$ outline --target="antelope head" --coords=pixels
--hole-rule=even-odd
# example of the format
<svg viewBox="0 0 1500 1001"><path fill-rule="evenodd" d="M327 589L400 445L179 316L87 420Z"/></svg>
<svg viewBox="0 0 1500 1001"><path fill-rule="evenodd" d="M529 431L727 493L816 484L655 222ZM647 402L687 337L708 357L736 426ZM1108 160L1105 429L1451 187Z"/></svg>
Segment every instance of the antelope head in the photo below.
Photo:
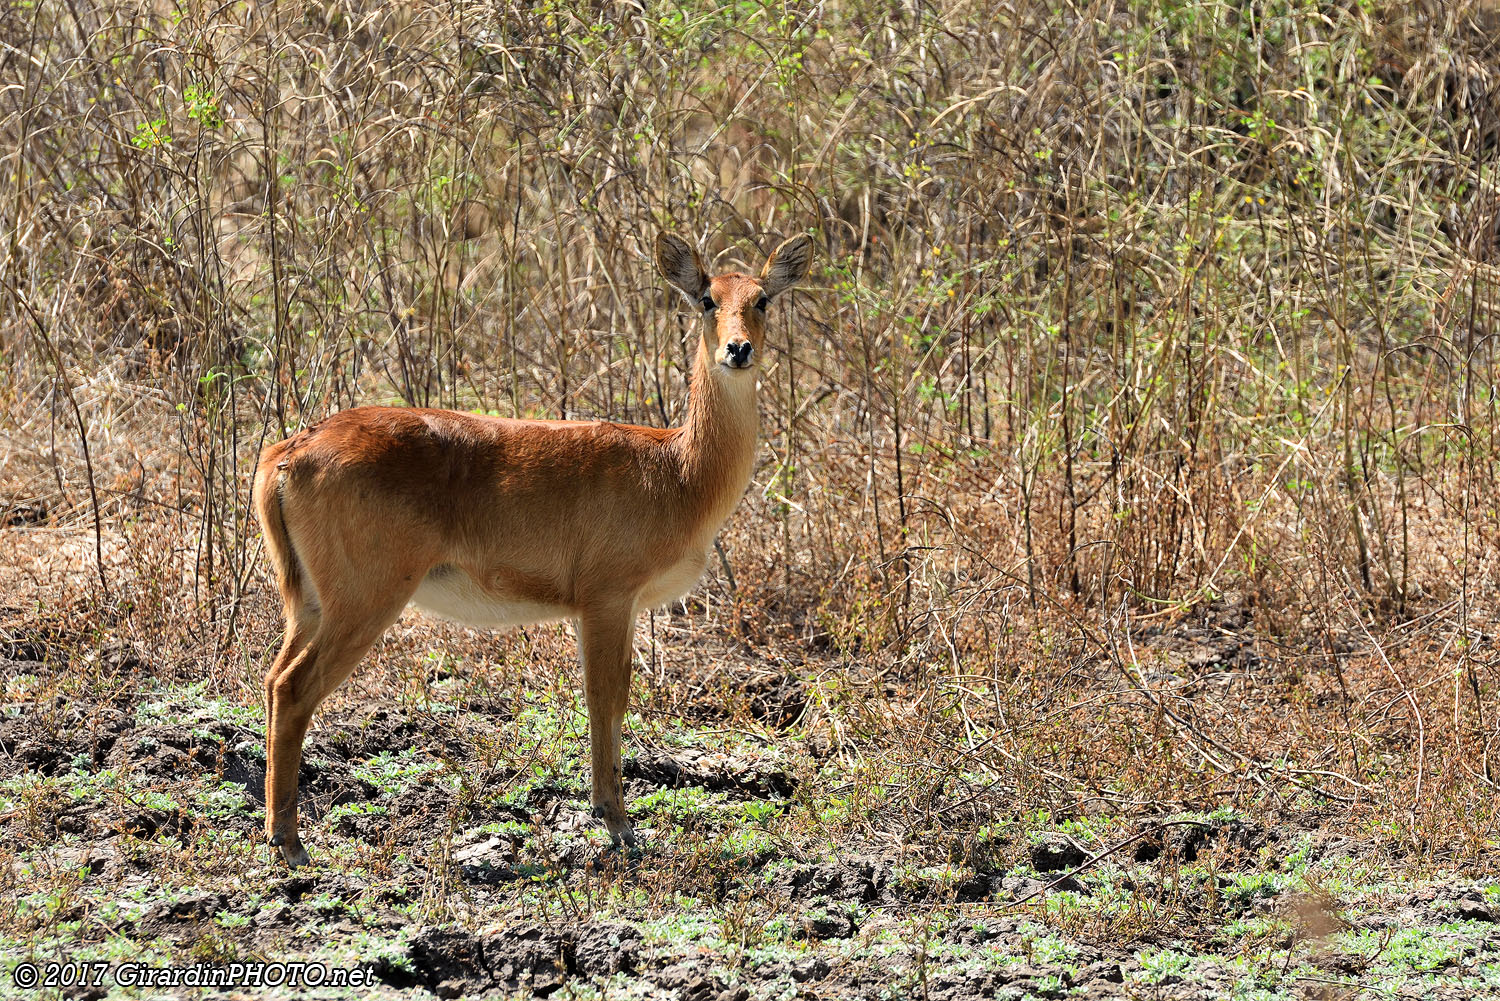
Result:
<svg viewBox="0 0 1500 1001"><path fill-rule="evenodd" d="M776 296L806 278L812 261L812 240L805 234L792 237L780 244L768 259L759 278L734 271L709 278L697 250L676 235L662 234L656 242L656 262L664 278L703 313L701 352L712 364L708 367L717 375L743 379L754 368L763 350L766 311Z"/></svg>

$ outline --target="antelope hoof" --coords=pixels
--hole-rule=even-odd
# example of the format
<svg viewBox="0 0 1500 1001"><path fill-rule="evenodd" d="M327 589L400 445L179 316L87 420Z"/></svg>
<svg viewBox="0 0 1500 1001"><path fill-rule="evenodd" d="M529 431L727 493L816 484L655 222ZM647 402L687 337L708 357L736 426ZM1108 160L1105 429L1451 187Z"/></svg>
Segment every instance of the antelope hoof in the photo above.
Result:
<svg viewBox="0 0 1500 1001"><path fill-rule="evenodd" d="M310 856L301 844L300 839L294 838L289 842L284 834L278 832L268 835L268 844L277 849L281 857L289 868L297 868L306 865L310 862Z"/></svg>
<svg viewBox="0 0 1500 1001"><path fill-rule="evenodd" d="M592 811L593 816L603 821L609 833L613 847L633 847L638 843L633 828L623 810L614 808L608 805L596 805Z"/></svg>
<svg viewBox="0 0 1500 1001"><path fill-rule="evenodd" d="M296 868L306 865L310 862L310 857L307 851L299 844L289 846L285 845L280 846L279 850L283 859L287 864L289 868Z"/></svg>

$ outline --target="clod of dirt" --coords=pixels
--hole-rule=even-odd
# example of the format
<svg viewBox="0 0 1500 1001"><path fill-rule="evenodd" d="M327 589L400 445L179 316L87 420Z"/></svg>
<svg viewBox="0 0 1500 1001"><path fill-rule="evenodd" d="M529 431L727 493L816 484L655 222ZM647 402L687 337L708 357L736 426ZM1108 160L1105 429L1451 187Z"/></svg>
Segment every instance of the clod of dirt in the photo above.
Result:
<svg viewBox="0 0 1500 1001"><path fill-rule="evenodd" d="M458 997L464 994L486 990L493 986L493 980L484 960L483 949L478 937L463 931L446 931L434 928L423 931L409 943L408 957L418 981L442 997ZM377 975L396 986L412 986L387 975L389 971L377 965Z"/></svg>
<svg viewBox="0 0 1500 1001"><path fill-rule="evenodd" d="M61 645L61 637L52 629L45 629L34 631L22 629L0 635L0 659L7 660L18 664L42 666L47 661L49 652Z"/></svg>
<svg viewBox="0 0 1500 1001"><path fill-rule="evenodd" d="M534 995L545 996L563 985L569 972L567 960L571 943L564 937L552 934L537 926L524 926L484 938L484 957L497 983L510 987L526 984Z"/></svg>
<svg viewBox="0 0 1500 1001"><path fill-rule="evenodd" d="M148 809L135 811L124 817L115 827L120 832L144 840L152 838L159 832L184 832L189 830L195 825L193 819L182 814L180 810L174 808L170 810L160 809Z"/></svg>
<svg viewBox="0 0 1500 1001"><path fill-rule="evenodd" d="M169 935L187 928L192 928L211 919L226 908L228 900L227 895L220 893L198 895L179 900L159 902L148 909L138 920L137 928L151 935Z"/></svg>
<svg viewBox="0 0 1500 1001"><path fill-rule="evenodd" d="M1154 862L1166 852L1185 862L1195 861L1202 852L1212 847L1233 846L1249 853L1279 839L1277 832L1255 823L1234 818L1229 820L1216 820L1200 825L1188 825L1165 828L1144 838L1136 845L1133 855L1136 862L1145 863Z"/></svg>
<svg viewBox="0 0 1500 1001"><path fill-rule="evenodd" d="M1102 981L1110 983L1124 983L1124 974L1118 962L1107 960L1102 960L1097 962L1090 964L1079 971L1076 982L1081 984L1096 981Z"/></svg>
<svg viewBox="0 0 1500 1001"><path fill-rule="evenodd" d="M106 988L89 984L81 984L65 988L61 991L61 996L69 1001L103 1001L109 996Z"/></svg>
<svg viewBox="0 0 1500 1001"><path fill-rule="evenodd" d="M35 740L25 740L16 744L13 757L41 775L52 775L56 773L67 758L65 751L55 746L51 746Z"/></svg>
<svg viewBox="0 0 1500 1001"><path fill-rule="evenodd" d="M1497 918L1496 909L1490 905L1479 891L1471 890L1464 894L1455 901L1455 910L1460 919L1487 922L1495 922Z"/></svg>
<svg viewBox="0 0 1500 1001"><path fill-rule="evenodd" d="M571 976L602 977L621 972L635 972L639 964L643 938L638 928L625 923L591 922L576 929L556 930L526 923L477 935L460 929L426 929L412 940L408 948L409 970L384 961L375 965L376 976L395 987L423 986L446 998L500 989L512 991L523 987L533 995L545 997L561 988Z"/></svg>
<svg viewBox="0 0 1500 1001"><path fill-rule="evenodd" d="M111 767L154 778L179 779L186 773L203 773L220 774L226 781L244 782L248 789L263 783L264 771L263 763L258 769L237 752L227 749L245 744L252 735L241 727L226 723L214 723L207 726L208 737L183 725L138 726L127 731L123 725L117 740L112 741L104 761Z"/></svg>
<svg viewBox="0 0 1500 1001"><path fill-rule="evenodd" d="M858 930L854 917L846 912L819 912L804 918L801 926L800 937L808 939L821 940L852 937Z"/></svg>
<svg viewBox="0 0 1500 1001"><path fill-rule="evenodd" d="M666 968L657 975L656 979L659 986L671 990L675 990L680 1001L706 1001L717 998L726 988L715 978L703 974L699 965L689 962L683 962Z"/></svg>
<svg viewBox="0 0 1500 1001"><path fill-rule="evenodd" d="M972 1001L976 998L996 997L1000 987L1009 981L1010 977L1003 977L993 971L949 971L939 972L925 984L927 1001Z"/></svg>
<svg viewBox="0 0 1500 1001"><path fill-rule="evenodd" d="M789 898L795 900L822 897L843 901L873 902L880 897L888 882L888 869L876 862L868 860L858 861L853 860L843 863L828 862L816 865L803 865L790 868L777 879L777 888Z"/></svg>
<svg viewBox="0 0 1500 1001"><path fill-rule="evenodd" d="M749 696L749 712L756 720L776 729L785 729L795 725L805 712L808 704L805 683L799 678L791 674L783 676L766 676L746 685L744 690Z"/></svg>
<svg viewBox="0 0 1500 1001"><path fill-rule="evenodd" d="M454 851L451 857L455 863L487 863L491 865L509 865L515 861L514 845L510 839L496 835L476 843Z"/></svg>
<svg viewBox="0 0 1500 1001"><path fill-rule="evenodd" d="M287 901L297 903L314 890L317 885L316 879L309 877L303 876L301 877L291 877L282 881L279 887L280 891Z"/></svg>
<svg viewBox="0 0 1500 1001"><path fill-rule="evenodd" d="M1089 856L1077 843L1065 835L1053 833L1046 833L1036 837L1030 851L1030 863L1039 872L1059 872L1075 868L1083 864Z"/></svg>
<svg viewBox="0 0 1500 1001"><path fill-rule="evenodd" d="M977 902L987 899L993 891L993 884L990 876L982 874L977 874L957 884L954 891L957 899L966 902Z"/></svg>
<svg viewBox="0 0 1500 1001"><path fill-rule="evenodd" d="M827 961L820 957L813 957L793 964L790 970L790 975L793 980L799 983L821 980L827 977L831 970L830 966Z"/></svg>
<svg viewBox="0 0 1500 1001"><path fill-rule="evenodd" d="M606 976L620 972L631 973L636 969L643 941L641 932L633 926L622 922L595 922L580 928L574 948L574 960L578 972L588 976Z"/></svg>
<svg viewBox="0 0 1500 1001"><path fill-rule="evenodd" d="M95 765L102 764L120 734L128 728L130 722L122 711L95 705L85 712L74 709L71 719L60 720L49 714L37 714L24 707L21 713L0 723L0 749L14 761L42 775L53 775L72 767L80 757ZM10 771L0 765L0 774Z"/></svg>
<svg viewBox="0 0 1500 1001"><path fill-rule="evenodd" d="M698 749L683 749L673 756L640 754L624 762L625 778L638 779L669 788L696 786L715 791L735 792L757 798L772 796L787 798L795 791L797 783L793 777L765 763Z"/></svg>

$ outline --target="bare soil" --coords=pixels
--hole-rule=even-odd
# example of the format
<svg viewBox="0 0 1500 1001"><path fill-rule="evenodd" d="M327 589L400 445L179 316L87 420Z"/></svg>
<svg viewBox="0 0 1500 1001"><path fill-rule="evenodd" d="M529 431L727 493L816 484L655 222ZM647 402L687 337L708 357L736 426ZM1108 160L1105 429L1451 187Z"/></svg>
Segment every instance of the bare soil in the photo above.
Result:
<svg viewBox="0 0 1500 1001"><path fill-rule="evenodd" d="M790 836L784 820L828 792L814 776L828 749L800 739L789 710L808 694L788 678L747 694L763 727L757 743L716 748L711 737L675 748L641 747L626 759L630 802L683 795L683 811L642 811L643 846L625 853L611 849L588 820L576 750L563 772L520 768L484 753L484 736L520 726L511 703L478 697L428 712L346 703L321 714L303 754L303 821L316 863L289 873L261 847L264 731L253 706L228 714L190 688L167 689L146 708L130 697L11 702L0 719L0 780L25 803L0 817L0 853L71 872L66 899L14 915L9 934L24 954L45 956L61 925L81 947L129 944L168 958L314 956L375 971L381 997L641 996L741 1001L751 998L911 996L956 1001L996 997L1346 997L1367 987L1381 997L1470 998L1500 970L1500 895L1489 880L1406 881L1383 878L1406 863L1306 816L1200 816L1122 821L1097 837L1076 825L1000 831L944 866L912 865L922 847L875 828L831 842ZM1194 629L1148 638L1194 665L1256 666L1237 640ZM46 673L47 649L22 639L6 647L8 674ZM1410 929L1426 929L1432 956L1393 954L1391 942ZM395 761L407 769L392 780L370 764ZM732 845L729 837L748 828L763 835ZM1127 918L1162 909L1166 920Z"/></svg>

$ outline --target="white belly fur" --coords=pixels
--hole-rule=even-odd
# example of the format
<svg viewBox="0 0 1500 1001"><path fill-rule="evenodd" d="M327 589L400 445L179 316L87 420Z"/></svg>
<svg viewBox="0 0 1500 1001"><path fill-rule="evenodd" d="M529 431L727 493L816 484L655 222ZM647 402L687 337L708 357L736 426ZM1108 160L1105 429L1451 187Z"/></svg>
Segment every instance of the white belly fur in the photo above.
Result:
<svg viewBox="0 0 1500 1001"><path fill-rule="evenodd" d="M496 595L481 588L467 573L450 567L435 571L424 578L409 603L429 614L473 626L502 627L573 618L576 613L565 607ZM650 581L638 596L637 607L641 610L657 608L680 598L689 592L701 577L706 566L706 554L698 553L684 558Z"/></svg>
<svg viewBox="0 0 1500 1001"><path fill-rule="evenodd" d="M638 607L643 610L657 608L680 598L689 592L703 574L707 562L705 552L689 555L649 582L642 591L638 600Z"/></svg>
<svg viewBox="0 0 1500 1001"><path fill-rule="evenodd" d="M466 572L450 569L446 572L430 574L424 578L411 600L410 604L432 615L474 626L495 627L519 625L570 618L574 615L568 608L494 595L480 588Z"/></svg>

